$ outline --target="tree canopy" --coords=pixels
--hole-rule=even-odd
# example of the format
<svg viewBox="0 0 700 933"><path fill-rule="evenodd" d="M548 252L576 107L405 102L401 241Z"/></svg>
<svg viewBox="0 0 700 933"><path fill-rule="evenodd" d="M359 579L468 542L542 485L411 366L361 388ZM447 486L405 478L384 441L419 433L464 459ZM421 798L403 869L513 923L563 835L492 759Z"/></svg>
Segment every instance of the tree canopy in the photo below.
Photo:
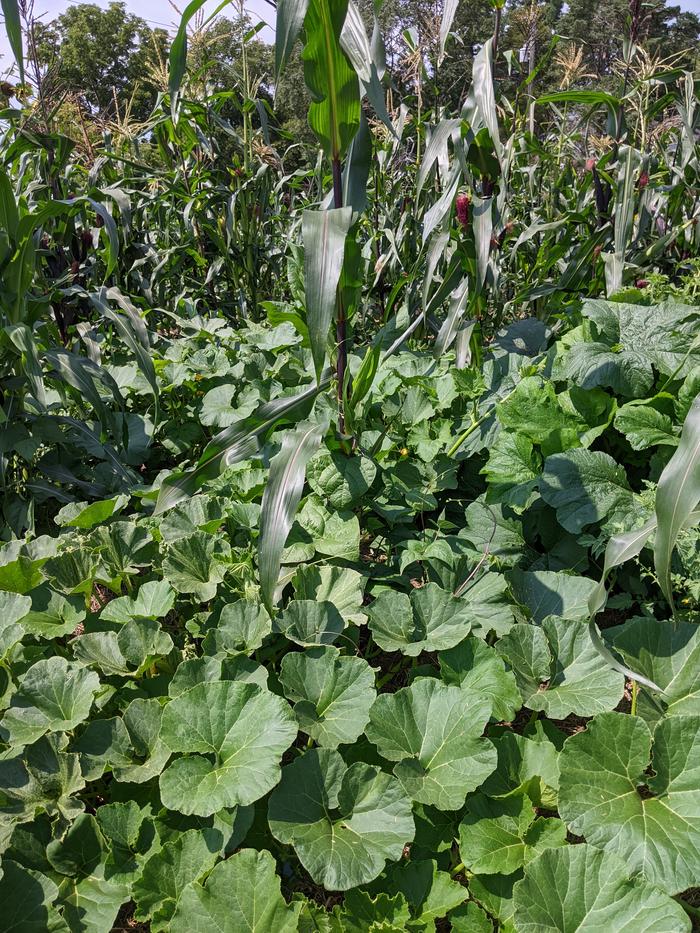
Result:
<svg viewBox="0 0 700 933"><path fill-rule="evenodd" d="M664 58L688 69L698 57L699 17L663 0L569 0L508 0L497 19L494 0L462 0L458 3L444 57L440 55L440 28L444 7L442 0L385 0L378 13L393 83L402 94L410 89L432 106L460 107L470 78L474 56L486 39L497 31L501 50L511 50L517 54L497 62L497 74L506 92L521 81L528 64L519 62L518 51L535 43L538 59L537 87L540 92L568 86L605 86L621 69L624 36L631 36L647 50L649 65ZM149 115L158 94L167 90L167 59L170 37L165 29L152 29L144 19L127 11L123 0L113 0L105 10L93 3L76 4L47 24L35 20L28 52L36 67L54 76L55 94L70 94L93 114L142 120ZM191 91L236 91L246 83L255 97L273 100L273 49L255 35L254 24L247 15L231 18L221 15L209 24L196 26L190 37L188 71ZM309 101L302 75L299 43L276 93L274 123L289 136L303 140L308 133L305 117ZM370 31L375 7L370 0L358 0ZM541 62L555 34L561 37L558 53ZM234 102L227 117L238 123Z"/></svg>

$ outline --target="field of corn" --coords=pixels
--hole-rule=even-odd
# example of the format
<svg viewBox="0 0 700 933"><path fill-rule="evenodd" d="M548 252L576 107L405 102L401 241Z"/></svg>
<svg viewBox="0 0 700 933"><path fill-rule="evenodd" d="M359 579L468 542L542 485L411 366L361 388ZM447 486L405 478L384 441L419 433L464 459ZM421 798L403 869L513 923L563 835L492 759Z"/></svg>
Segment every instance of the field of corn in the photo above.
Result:
<svg viewBox="0 0 700 933"><path fill-rule="evenodd" d="M202 0L189 3L163 64L165 84L148 119L138 126L62 133L28 69L33 40L23 2L2 0L17 82L0 90L0 483L0 930L18 933L212 933L419 933L680 933L700 927L700 884L700 78L694 69L652 57L635 36L635 0L622 60L605 90L581 79L580 57L555 35L535 60L508 48L497 8L493 34L477 51L459 108L447 108L430 89L438 65L451 53L456 0L440 6L437 65L426 66L414 33L406 32L403 82L388 69L375 7L352 0L277 0L275 80L301 49L313 144L273 134L274 102L260 96L242 47L242 83L228 93L209 93L188 67L188 46ZM536 93L538 69L557 59L563 75L558 90Z"/></svg>

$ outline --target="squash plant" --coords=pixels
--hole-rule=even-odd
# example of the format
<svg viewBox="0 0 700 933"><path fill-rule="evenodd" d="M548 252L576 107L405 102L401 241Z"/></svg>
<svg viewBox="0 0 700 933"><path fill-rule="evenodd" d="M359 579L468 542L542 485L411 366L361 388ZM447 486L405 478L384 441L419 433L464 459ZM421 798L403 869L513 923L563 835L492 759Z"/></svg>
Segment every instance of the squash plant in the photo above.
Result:
<svg viewBox="0 0 700 933"><path fill-rule="evenodd" d="M276 53L278 75L299 47L311 98L309 120L319 144L308 166L287 174L284 153L257 160L266 128L247 118L242 133L225 121L218 96L197 99L187 79L187 27L204 4L192 0L170 48L169 86L143 133L111 145L89 166L59 136L29 141L13 116L0 147L0 307L3 317L0 465L6 496L0 548L0 887L7 930L340 931L690 930L698 914L694 887L700 871L698 666L700 450L700 351L696 277L682 253L697 242L695 85L685 77L661 99L679 113L667 139L647 148L646 124L625 120L628 136L590 168L571 167L583 134L565 139L542 118L542 139L523 134L532 110L566 104L582 126L631 107L630 99L608 95L506 101L494 76L494 58L506 40L498 28L476 57L472 84L460 113L433 112L408 93L392 109L378 26L351 0L279 0ZM2 0L14 53L22 60L15 4ZM439 47L447 55L455 3L446 3ZM221 157L213 125L235 146L234 167ZM257 107L247 86L237 102L248 115Z"/></svg>

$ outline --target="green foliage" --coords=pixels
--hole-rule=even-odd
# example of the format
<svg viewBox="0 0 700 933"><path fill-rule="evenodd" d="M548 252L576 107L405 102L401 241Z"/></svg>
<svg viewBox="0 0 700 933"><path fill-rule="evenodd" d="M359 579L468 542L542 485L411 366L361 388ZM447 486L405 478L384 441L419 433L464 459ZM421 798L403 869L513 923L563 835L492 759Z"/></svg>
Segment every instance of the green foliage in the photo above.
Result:
<svg viewBox="0 0 700 933"><path fill-rule="evenodd" d="M23 18L27 87L3 86L0 189L0 477L4 493L0 547L0 887L11 929L109 931L141 924L153 931L453 931L689 930L700 863L698 443L699 354L697 86L686 56L666 63L648 56L675 51L696 26L661 4L633 12L623 37L601 29L581 53L550 30L595 16L585 3L515 4L280 0L275 61L244 14L207 20L193 0L172 43L121 7L76 6L44 28ZM67 98L40 65L54 43ZM14 53L20 56L13 5L3 3ZM607 3L608 24L623 9Z"/></svg>
<svg viewBox="0 0 700 933"><path fill-rule="evenodd" d="M167 49L168 36L164 29L152 29L143 18L128 12L123 2L111 2L105 11L95 4L84 3L69 7L48 25L41 24L34 39L40 65L59 69L63 89L83 97L89 107L117 116L127 109L137 119L146 119L155 101L158 88L155 78L150 75Z"/></svg>

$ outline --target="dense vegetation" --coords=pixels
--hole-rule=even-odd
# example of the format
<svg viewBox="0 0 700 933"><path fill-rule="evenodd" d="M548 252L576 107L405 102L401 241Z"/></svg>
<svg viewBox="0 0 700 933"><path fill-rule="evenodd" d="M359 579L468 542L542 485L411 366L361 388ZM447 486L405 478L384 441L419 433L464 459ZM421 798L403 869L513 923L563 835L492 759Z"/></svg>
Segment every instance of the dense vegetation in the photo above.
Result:
<svg viewBox="0 0 700 933"><path fill-rule="evenodd" d="M695 19L663 4L610 4L609 32L577 45L590 4L424 4L278 0L275 50L267 49L243 15L205 23L191 2L174 38L125 13L81 4L46 26L34 20L30 3L3 0L7 32L17 60L0 117L0 469L4 495L0 558L0 926L7 931L428 931L542 933L549 931L689 931L700 914L700 512L700 104Z"/></svg>

